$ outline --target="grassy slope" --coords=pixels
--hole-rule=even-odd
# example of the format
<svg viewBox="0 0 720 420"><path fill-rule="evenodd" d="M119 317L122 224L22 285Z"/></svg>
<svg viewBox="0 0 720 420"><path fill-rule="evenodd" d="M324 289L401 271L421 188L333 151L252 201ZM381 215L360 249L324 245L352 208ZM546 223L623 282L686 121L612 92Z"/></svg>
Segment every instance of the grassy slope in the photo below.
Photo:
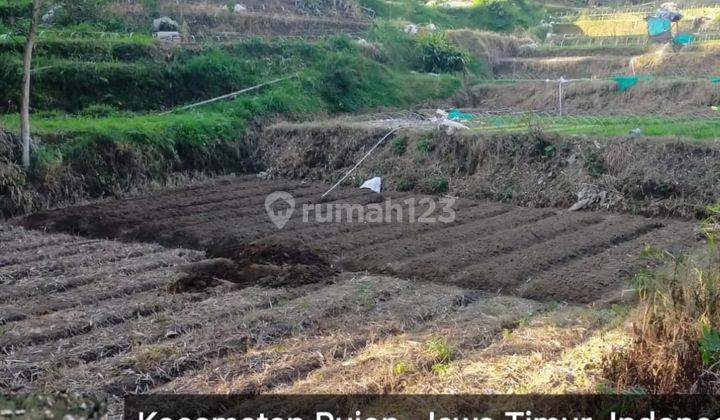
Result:
<svg viewBox="0 0 720 420"><path fill-rule="evenodd" d="M515 132L527 131L529 123L543 127L544 130L566 134L579 134L614 137L628 135L634 129L639 128L644 136L672 136L685 137L699 140L720 139L720 127L714 119L690 116L686 117L584 117L570 116L568 117L534 117L530 120L526 117L482 117L475 120L475 125L480 126L482 131Z"/></svg>
<svg viewBox="0 0 720 420"><path fill-rule="evenodd" d="M230 101L165 116L154 113L127 113L100 106L84 110L80 116L58 112L36 114L33 123L34 131L46 139L34 151L34 165L28 181L62 189L63 184L80 185L80 195L99 196L131 188L136 184L162 178L175 171L242 172L255 170L256 163L248 146L247 130L251 121L281 115L291 118L305 118L322 113L352 111L380 106L404 106L421 101L450 96L460 85L458 77L450 75L435 76L409 72L401 67L384 65L365 56L348 39L336 38L306 45L317 49L314 62L298 70L298 77ZM3 211L8 214L44 205L31 197L18 208L6 207ZM18 118L14 113L0 117L0 123L14 130L18 130ZM64 200L58 191L52 191L58 201ZM220 71L229 69L219 65ZM264 76L256 74L258 81ZM264 45L271 49L273 44Z"/></svg>
<svg viewBox="0 0 720 420"><path fill-rule="evenodd" d="M248 144L248 127L252 121L281 115L285 118L300 119L337 112L351 112L378 107L402 107L451 96L460 86L461 74L436 75L417 73L419 48L396 24L374 30L374 36L386 38L388 51L365 48L343 36L312 41L251 39L240 42L191 50L176 49L168 58L140 36L139 40L104 38L95 43L87 40L54 38L41 41L35 63L34 105L47 111L35 112L32 122L34 132L44 139L35 146L32 172L25 174L17 167L18 151L0 158L0 192L12 199L0 201L0 210L8 215L79 197L104 195L132 188L137 184L165 178L169 173L180 171L225 172L254 170L257 163ZM213 97L254 85L270 79L296 73L297 78L242 96L235 100L161 117L156 111ZM8 41L0 46L5 53L0 91L5 97L14 98L18 84L19 49ZM16 133L19 126L17 113L0 116L0 123ZM403 51L402 57L389 54L390 50ZM27 196L25 186L35 185Z"/></svg>

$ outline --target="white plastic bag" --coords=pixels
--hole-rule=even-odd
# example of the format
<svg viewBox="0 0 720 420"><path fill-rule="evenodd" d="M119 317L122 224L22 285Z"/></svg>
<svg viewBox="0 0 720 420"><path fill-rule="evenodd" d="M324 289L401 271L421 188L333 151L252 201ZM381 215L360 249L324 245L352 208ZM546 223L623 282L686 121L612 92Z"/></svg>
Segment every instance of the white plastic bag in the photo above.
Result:
<svg viewBox="0 0 720 420"><path fill-rule="evenodd" d="M375 193L379 193L381 192L382 184L382 180L380 177L376 177L371 179L364 182L360 188L363 189L369 189L375 192Z"/></svg>

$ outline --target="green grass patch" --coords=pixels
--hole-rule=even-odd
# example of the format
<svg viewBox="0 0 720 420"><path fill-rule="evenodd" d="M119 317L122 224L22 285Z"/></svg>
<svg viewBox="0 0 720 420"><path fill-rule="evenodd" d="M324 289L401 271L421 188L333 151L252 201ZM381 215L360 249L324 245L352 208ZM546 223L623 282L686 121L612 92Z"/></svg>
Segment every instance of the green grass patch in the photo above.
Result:
<svg viewBox="0 0 720 420"><path fill-rule="evenodd" d="M250 121L281 115L291 119L310 118L314 115L382 106L406 106L419 102L447 97L459 87L459 79L451 75L440 76L410 73L384 66L354 52L336 51L304 70L297 77L232 100L165 115L154 113L134 113L104 104L92 104L74 115L58 111L34 112L32 120L32 132L43 139L33 151L33 169L25 182L34 185L53 202L68 199L63 195L72 190L72 197L96 197L119 193L151 180L163 180L173 172L189 172L224 173L229 171L250 172L258 170L246 131ZM9 215L42 207L38 202L13 201L8 203L0 202L0 212ZM16 132L19 128L19 117L14 113L0 116L0 124Z"/></svg>
<svg viewBox="0 0 720 420"><path fill-rule="evenodd" d="M70 39L57 39L42 37L36 45L34 52L34 59L52 58L68 60L89 61L133 61L154 59L158 56L159 52L154 42L150 42L140 37L133 39L123 38L89 39L78 38ZM0 54L22 54L25 46L22 38L14 37L5 37L4 39L0 38Z"/></svg>
<svg viewBox="0 0 720 420"><path fill-rule="evenodd" d="M448 97L460 86L459 77L451 75L431 76L409 72L408 64L402 60L379 61L368 56L349 38L342 36L315 41L251 39L225 46L207 47L195 52L177 48L168 59L154 59L154 46L145 43L117 42L92 44L86 41L57 43L54 47L63 50L62 57L39 55L35 62L32 105L37 110L63 110L67 112L77 112L88 106L100 104L133 111L160 110L215 97L297 72L303 73L309 85L303 88L327 103L329 111L353 111L376 106L402 106L421 100ZM7 109L17 109L22 64L19 51L2 55L0 62L0 97L10 98L9 102L0 104ZM103 56L117 58L110 61L94 61L89 58ZM78 51L79 57L64 57ZM134 61L120 61L119 58L127 58Z"/></svg>
<svg viewBox="0 0 720 420"><path fill-rule="evenodd" d="M654 117L626 117L620 116L598 117L586 117L576 116L554 117L535 117L534 122L545 131L574 135L592 135L613 137L630 135L632 130L639 128L644 136L675 136L701 140L720 138L720 127L714 119L694 116ZM490 116L490 117L475 117L473 125L478 126L480 130L504 132L522 132L528 130L527 118L522 116Z"/></svg>

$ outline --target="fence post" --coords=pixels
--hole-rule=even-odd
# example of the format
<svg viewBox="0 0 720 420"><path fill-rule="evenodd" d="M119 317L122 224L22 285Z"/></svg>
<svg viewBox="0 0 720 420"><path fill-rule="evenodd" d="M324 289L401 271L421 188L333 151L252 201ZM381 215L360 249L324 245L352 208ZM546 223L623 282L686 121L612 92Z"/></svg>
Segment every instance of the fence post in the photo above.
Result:
<svg viewBox="0 0 720 420"><path fill-rule="evenodd" d="M558 110L559 116L563 116L563 100L564 96L563 89L563 83L566 81L562 75L558 81Z"/></svg>

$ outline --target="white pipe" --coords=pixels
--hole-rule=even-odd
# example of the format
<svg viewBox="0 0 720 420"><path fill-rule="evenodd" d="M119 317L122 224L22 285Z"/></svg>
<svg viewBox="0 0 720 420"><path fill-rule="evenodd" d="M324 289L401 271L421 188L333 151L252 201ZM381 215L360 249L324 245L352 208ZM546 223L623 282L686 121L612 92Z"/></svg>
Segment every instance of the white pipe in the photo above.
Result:
<svg viewBox="0 0 720 420"><path fill-rule="evenodd" d="M349 171L335 184L326 192L321 196L321 199L324 198L331 192L341 184L344 180L348 178L351 173L355 171L366 158L369 157L376 148L391 135L402 128L404 128L401 126L393 129L389 132L376 143L363 157L353 168Z"/></svg>
<svg viewBox="0 0 720 420"><path fill-rule="evenodd" d="M176 111L181 111L208 104L219 101L225 99L229 99L251 91L256 90L262 87L278 83L298 76L297 72L296 74L282 78L273 80L265 83L248 88L235 92L224 95L197 103L169 110L158 115L166 115Z"/></svg>

